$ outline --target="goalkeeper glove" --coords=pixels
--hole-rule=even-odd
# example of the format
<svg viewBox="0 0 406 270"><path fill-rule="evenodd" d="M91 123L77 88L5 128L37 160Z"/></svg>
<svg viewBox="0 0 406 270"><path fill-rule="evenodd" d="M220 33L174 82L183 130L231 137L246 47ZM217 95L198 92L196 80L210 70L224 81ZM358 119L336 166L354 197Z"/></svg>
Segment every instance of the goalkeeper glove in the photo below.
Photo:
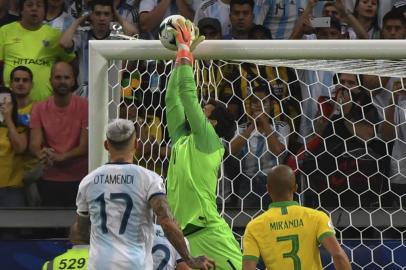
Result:
<svg viewBox="0 0 406 270"><path fill-rule="evenodd" d="M199 32L198 28L194 26L190 20L186 20L178 19L176 26L176 31L174 34L176 38L176 41L178 49L176 60L177 64L182 58L188 59L187 60L192 63L193 61L193 56L191 52L195 49L197 45L205 39L204 36L199 36ZM192 32L195 32L195 36L193 36Z"/></svg>

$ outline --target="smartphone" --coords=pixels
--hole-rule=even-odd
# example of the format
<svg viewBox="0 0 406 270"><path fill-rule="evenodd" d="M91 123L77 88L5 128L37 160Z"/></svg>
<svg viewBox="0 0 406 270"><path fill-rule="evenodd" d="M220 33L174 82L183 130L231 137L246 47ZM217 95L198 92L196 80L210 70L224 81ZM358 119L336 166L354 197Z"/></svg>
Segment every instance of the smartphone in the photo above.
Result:
<svg viewBox="0 0 406 270"><path fill-rule="evenodd" d="M330 23L331 19L330 17L315 17L310 19L311 26L314 28L326 28L330 27Z"/></svg>
<svg viewBox="0 0 406 270"><path fill-rule="evenodd" d="M10 93L0 93L0 106L5 103L7 103L11 102L11 97ZM4 118L1 112L0 113L0 122L3 122L4 120Z"/></svg>
<svg viewBox="0 0 406 270"><path fill-rule="evenodd" d="M10 93L0 93L0 104L6 103L10 103L11 101L11 97Z"/></svg>

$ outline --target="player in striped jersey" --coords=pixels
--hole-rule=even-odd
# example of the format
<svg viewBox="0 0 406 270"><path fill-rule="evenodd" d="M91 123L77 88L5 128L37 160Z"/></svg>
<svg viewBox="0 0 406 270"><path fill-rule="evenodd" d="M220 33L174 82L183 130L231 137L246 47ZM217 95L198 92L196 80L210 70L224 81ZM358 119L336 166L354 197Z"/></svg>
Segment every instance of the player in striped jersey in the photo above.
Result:
<svg viewBox="0 0 406 270"><path fill-rule="evenodd" d="M167 239L160 225L154 224L154 228L155 236L153 243L152 253L153 257L154 270L191 270L181 257L180 255ZM188 245L187 239L185 238L186 245Z"/></svg>
<svg viewBox="0 0 406 270"><path fill-rule="evenodd" d="M254 19L256 24L260 24L270 29L273 39L288 39L293 29L297 19L306 7L308 0L255 0L254 15Z"/></svg>
<svg viewBox="0 0 406 270"><path fill-rule="evenodd" d="M335 232L331 221L327 215L323 212L305 207L299 206L297 202L293 201L293 195L297 189L297 185L293 171L287 165L280 165L275 167L269 172L267 185L269 193L273 202L270 206L269 210L248 223L243 239L243 270L255 270L258 259L261 255L268 270L281 269L293 269L298 270L303 269L322 270L319 247L321 243L332 256L335 269L340 270L349 270L351 267L347 256L338 243L335 237Z"/></svg>
<svg viewBox="0 0 406 270"><path fill-rule="evenodd" d="M118 119L108 125L106 135L107 139L104 144L109 153L110 162L100 167L89 174L83 179L79 187L77 198L77 218L71 230L85 236L91 222L90 250L88 266L88 270L96 270L113 269L122 270L129 269L152 270L152 243L154 235L152 212L154 212L166 235L188 265L193 268L208 269L213 266L213 262L202 256L194 258L190 256L182 233L171 215L166 198L164 185L160 176L153 172L132 163L137 143L134 125L130 120Z"/></svg>

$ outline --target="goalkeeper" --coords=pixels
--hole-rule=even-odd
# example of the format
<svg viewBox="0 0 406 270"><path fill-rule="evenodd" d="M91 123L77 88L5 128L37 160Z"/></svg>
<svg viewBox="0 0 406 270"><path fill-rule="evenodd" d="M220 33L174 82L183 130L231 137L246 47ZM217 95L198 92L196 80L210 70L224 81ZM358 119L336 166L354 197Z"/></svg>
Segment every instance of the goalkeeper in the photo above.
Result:
<svg viewBox="0 0 406 270"><path fill-rule="evenodd" d="M241 270L242 255L238 244L229 226L217 211L216 199L217 177L224 153L224 148L220 138L231 139L235 131L235 121L224 105L213 100L204 106L203 111L198 101L192 66L193 60L192 49L205 38L199 35L196 27L196 38L192 37L193 25L190 21L178 20L175 33L178 50L175 68L170 78L166 95L166 109L168 128L172 143L172 148L167 180L167 195L170 206L179 224L190 244L191 254L206 254L216 262L216 269Z"/></svg>

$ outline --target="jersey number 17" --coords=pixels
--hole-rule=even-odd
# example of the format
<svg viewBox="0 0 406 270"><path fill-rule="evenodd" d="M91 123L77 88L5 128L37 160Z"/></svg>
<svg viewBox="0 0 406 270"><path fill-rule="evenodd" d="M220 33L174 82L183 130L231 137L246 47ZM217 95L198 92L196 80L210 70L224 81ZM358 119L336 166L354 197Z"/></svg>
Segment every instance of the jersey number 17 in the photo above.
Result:
<svg viewBox="0 0 406 270"><path fill-rule="evenodd" d="M110 196L110 200L123 200L126 204L126 208L123 215L119 231L119 234L124 234L128 223L128 220L130 216L133 206L133 202L130 196L126 193L111 193ZM109 233L108 232L107 225L106 204L104 197L104 193L101 194L101 195L97 197L95 201L99 202L100 206L101 228L103 234Z"/></svg>

